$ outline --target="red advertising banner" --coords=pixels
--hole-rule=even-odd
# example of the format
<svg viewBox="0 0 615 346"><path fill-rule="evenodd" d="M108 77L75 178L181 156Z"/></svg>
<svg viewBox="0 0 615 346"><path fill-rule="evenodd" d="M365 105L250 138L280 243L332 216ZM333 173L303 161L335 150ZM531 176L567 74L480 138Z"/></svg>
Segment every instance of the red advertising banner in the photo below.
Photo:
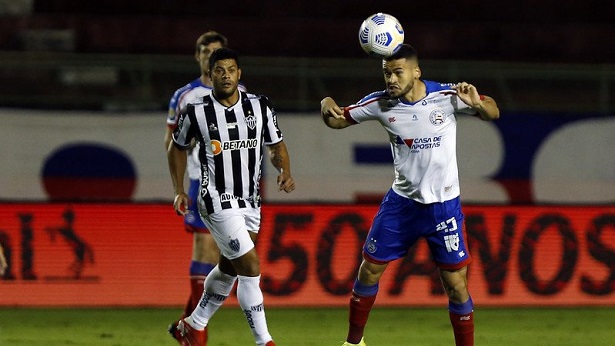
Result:
<svg viewBox="0 0 615 346"><path fill-rule="evenodd" d="M178 306L183 304L188 294L188 270L192 239L183 229L182 221L167 204L82 204L0 203L0 240L10 264L9 270L0 281L0 306ZM467 240L474 260L469 269L469 285L475 304L485 306L536 305L546 306L569 305L615 305L615 206L580 207L563 206L468 206L464 208ZM261 258L262 284L267 306L346 306L361 256L361 246L377 208L371 205L314 205L267 205L263 207L262 227L257 246ZM391 263L380 284L378 304L392 306L425 306L446 304L446 298L424 242L419 242L404 259ZM228 304L237 304L232 298Z"/></svg>

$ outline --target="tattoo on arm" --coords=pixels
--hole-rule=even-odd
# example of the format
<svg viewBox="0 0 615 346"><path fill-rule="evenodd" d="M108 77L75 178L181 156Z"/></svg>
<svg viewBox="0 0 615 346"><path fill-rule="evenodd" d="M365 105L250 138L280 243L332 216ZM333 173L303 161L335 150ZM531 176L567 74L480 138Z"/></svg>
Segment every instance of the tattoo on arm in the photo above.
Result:
<svg viewBox="0 0 615 346"><path fill-rule="evenodd" d="M282 158L280 154L280 152L279 145L274 145L270 147L271 153L271 161L274 167L279 168L277 169L281 168L282 164Z"/></svg>

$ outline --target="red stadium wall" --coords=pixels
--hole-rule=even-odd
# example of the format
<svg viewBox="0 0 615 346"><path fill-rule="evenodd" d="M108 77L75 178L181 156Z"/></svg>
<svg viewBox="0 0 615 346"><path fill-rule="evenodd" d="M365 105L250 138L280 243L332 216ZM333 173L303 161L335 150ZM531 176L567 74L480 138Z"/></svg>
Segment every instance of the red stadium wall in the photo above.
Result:
<svg viewBox="0 0 615 346"><path fill-rule="evenodd" d="M181 220L167 204L82 204L0 203L0 241L10 262L10 269L0 281L0 306L178 306L183 304L188 294L187 270L190 257L191 237L183 231ZM469 273L470 287L476 304L485 306L522 305L615 305L615 207L547 207L465 206L467 238L474 260ZM350 205L268 205L263 208L263 225L258 245L263 273L262 283L268 306L345 306L360 259L360 247L377 207ZM378 305L443 305L446 299L423 242L419 243L404 259L391 264L381 283Z"/></svg>

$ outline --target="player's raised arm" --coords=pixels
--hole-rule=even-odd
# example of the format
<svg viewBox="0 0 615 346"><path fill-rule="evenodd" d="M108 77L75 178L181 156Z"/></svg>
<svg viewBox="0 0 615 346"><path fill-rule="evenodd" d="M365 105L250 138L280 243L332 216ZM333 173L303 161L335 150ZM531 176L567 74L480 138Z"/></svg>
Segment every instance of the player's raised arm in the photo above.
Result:
<svg viewBox="0 0 615 346"><path fill-rule="evenodd" d="M476 110L479 114L482 120L488 121L498 119L500 115L499 109L494 99L488 96L480 95L474 85L464 82L462 82L457 84L454 88L457 92L459 97L462 101Z"/></svg>
<svg viewBox="0 0 615 346"><path fill-rule="evenodd" d="M341 129L353 125L344 116L344 112L331 97L325 97L321 102L321 115L324 123L329 127L335 129Z"/></svg>

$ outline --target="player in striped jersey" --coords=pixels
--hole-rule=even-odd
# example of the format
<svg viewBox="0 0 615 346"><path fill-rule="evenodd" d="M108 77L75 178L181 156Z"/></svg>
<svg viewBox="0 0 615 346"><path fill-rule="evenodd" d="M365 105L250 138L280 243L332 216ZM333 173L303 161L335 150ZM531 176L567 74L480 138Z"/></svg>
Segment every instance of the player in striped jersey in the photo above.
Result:
<svg viewBox="0 0 615 346"><path fill-rule="evenodd" d="M178 328L182 333L182 337L189 345L201 345L199 338L210 319L229 295L236 280L238 301L245 314L257 345L262 346L275 346L268 331L260 286L260 263L253 243L260 228L260 200L259 182L261 174L261 164L265 149L269 151L272 164L279 172L277 183L281 191L292 192L295 187L290 168L290 160L274 111L266 97L247 93L238 89L241 71L236 53L228 48L222 48L213 52L209 60L209 74L213 84L212 93L203 97L200 103L190 105L180 116L177 128L173 131L173 143L168 150L169 166L175 192L174 209L183 216L189 201L183 186L183 175L185 171L186 151L194 139L200 143L199 156L201 164L201 183L198 204L200 215L214 237L221 252L220 261L205 280L205 291L196 309L179 323Z"/></svg>
<svg viewBox="0 0 615 346"><path fill-rule="evenodd" d="M405 44L397 53L383 61L383 70L387 90L370 94L356 104L341 109L332 98L326 97L321 102L321 114L326 125L337 130L369 120L378 121L388 133L394 161L395 177L392 187L385 196L375 217L363 248L363 258L349 304L349 330L344 346L358 345L366 346L363 336L364 328L378 291L378 283L389 262L405 256L409 248L421 237L426 239L433 259L439 269L440 277L449 299L449 314L457 346L471 346L474 341L473 303L467 287L467 266L471 260L464 237L456 152L456 116L465 114L477 116L484 120L493 120L499 118L499 110L493 98L479 94L474 86L465 82L456 84L443 84L420 79L421 73L415 48Z"/></svg>
<svg viewBox="0 0 615 346"><path fill-rule="evenodd" d="M180 318L187 316L193 311L202 295L204 287L204 281L206 277L218 262L219 251L213 238L198 215L197 202L200 174L200 166L198 158L198 148L196 144L188 152L187 172L190 181L189 192L190 203L184 218L184 227L186 231L192 234L193 241L191 261L189 269L190 279L190 295ZM190 103L211 92L212 84L208 74L208 60L212 52L219 48L227 46L227 38L214 31L207 31L197 39L194 56L200 67L201 76L175 91L170 101L167 120L167 127L164 138L165 150L170 146L172 131L176 128L180 110L184 108ZM169 326L168 331L173 337L179 340L179 333L177 329L178 319Z"/></svg>

